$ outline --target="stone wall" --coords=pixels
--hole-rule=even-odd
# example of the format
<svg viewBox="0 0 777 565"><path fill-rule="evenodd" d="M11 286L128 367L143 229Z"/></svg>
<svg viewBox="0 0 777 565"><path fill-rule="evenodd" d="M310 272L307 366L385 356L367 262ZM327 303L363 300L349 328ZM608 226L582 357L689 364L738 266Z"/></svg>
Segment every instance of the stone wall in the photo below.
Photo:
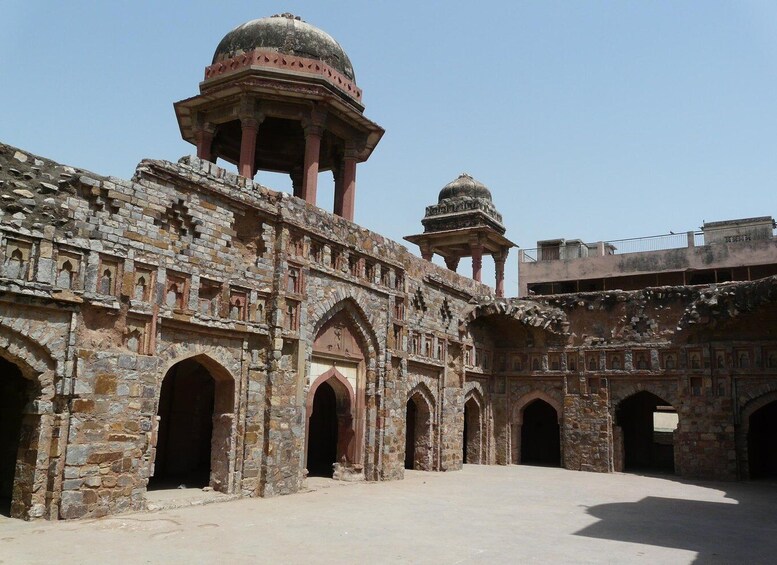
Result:
<svg viewBox="0 0 777 565"><path fill-rule="evenodd" d="M0 352L33 386L22 415L11 514L27 519L95 517L145 507L148 484L159 466L160 398L165 378L184 362L198 363L214 386L209 485L218 491L243 496L270 496L297 492L304 482L313 344L326 324L342 313L362 352L356 360L337 350L325 357L335 370L339 358L356 366L353 404L359 460L345 462L369 480L400 479L404 474L407 403L416 394L429 406L429 436L424 447L429 470L456 470L462 466L465 399L477 395L479 411L479 460L488 464L520 463L520 426L525 408L538 401L548 404L557 416L562 467L603 472L623 469L624 438L617 417L620 404L644 390L653 394L680 418L673 445L675 472L687 477L746 478L748 415L777 393L777 278L711 287L680 287L549 296L530 301L494 299L491 289L412 255L403 246L290 196L270 190L192 157L178 163L144 160L131 181L96 175L0 145Z"/></svg>

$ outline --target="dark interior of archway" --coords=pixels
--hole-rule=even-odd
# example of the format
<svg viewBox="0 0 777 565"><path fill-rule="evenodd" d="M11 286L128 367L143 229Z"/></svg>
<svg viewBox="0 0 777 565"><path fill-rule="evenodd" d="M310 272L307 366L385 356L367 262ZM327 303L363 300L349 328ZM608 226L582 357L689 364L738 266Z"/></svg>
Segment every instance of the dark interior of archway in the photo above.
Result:
<svg viewBox="0 0 777 565"><path fill-rule="evenodd" d="M667 402L649 392L643 391L632 396L621 402L616 413L616 420L622 431L624 447L624 471L674 472L674 457L673 436L671 432L654 432L654 415L658 410L659 406L665 407L670 406Z"/></svg>
<svg viewBox="0 0 777 565"><path fill-rule="evenodd" d="M480 436L481 432L480 427L480 408L475 399L471 398L465 403L464 412L463 453L463 462L475 464L480 463Z"/></svg>
<svg viewBox="0 0 777 565"><path fill-rule="evenodd" d="M308 476L333 477L333 465L337 459L338 426L336 394L332 386L325 382L316 389L313 404L313 409L309 421L308 434L307 462Z"/></svg>
<svg viewBox="0 0 777 565"><path fill-rule="evenodd" d="M541 400L535 400L524 408L521 430L521 464L527 464L549 466L560 466L560 441L557 411L549 404Z"/></svg>
<svg viewBox="0 0 777 565"><path fill-rule="evenodd" d="M777 400L759 409L750 416L748 434L748 454L750 478L757 479L766 478L773 479L777 478L777 443L774 438L777 427Z"/></svg>
<svg viewBox="0 0 777 565"><path fill-rule="evenodd" d="M416 426L417 408L415 402L411 399L407 401L406 418L406 434L405 457L405 469L414 469L415 457L416 431Z"/></svg>
<svg viewBox="0 0 777 565"><path fill-rule="evenodd" d="M154 475L149 482L149 490L181 487L200 488L209 485L214 406L215 382L208 370L196 361L189 359L178 363L169 370L162 383L158 415L160 419L157 443Z"/></svg>
<svg viewBox="0 0 777 565"><path fill-rule="evenodd" d="M469 434L470 432L468 423L470 414L469 402L465 403L464 412L463 439L463 457L462 459L463 463L469 463L468 458L468 454Z"/></svg>
<svg viewBox="0 0 777 565"><path fill-rule="evenodd" d="M0 514L9 515L15 470L18 454L23 409L28 400L30 389L30 382L25 379L16 365L0 358Z"/></svg>

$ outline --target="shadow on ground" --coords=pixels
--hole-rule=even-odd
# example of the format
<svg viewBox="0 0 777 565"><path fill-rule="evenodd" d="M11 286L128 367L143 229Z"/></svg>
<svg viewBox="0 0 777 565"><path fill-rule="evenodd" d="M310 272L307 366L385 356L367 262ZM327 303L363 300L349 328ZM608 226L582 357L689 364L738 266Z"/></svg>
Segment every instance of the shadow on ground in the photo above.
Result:
<svg viewBox="0 0 777 565"><path fill-rule="evenodd" d="M590 507L587 512L600 521L579 531L574 535L697 551L696 563L774 563L777 558L777 483L748 482L733 485L716 483L711 487L725 491L731 502L713 502L678 498L646 497L636 502L603 504ZM685 484L699 486L699 484L677 480Z"/></svg>

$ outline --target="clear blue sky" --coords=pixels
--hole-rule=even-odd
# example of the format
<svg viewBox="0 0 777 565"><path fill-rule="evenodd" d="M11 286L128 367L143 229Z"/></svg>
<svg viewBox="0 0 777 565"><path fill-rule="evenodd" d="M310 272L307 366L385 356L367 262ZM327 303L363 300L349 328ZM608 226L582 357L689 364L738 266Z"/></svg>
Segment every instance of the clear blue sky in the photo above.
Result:
<svg viewBox="0 0 777 565"><path fill-rule="evenodd" d="M369 116L387 131L369 162L358 167L356 222L394 239L420 231L425 206L434 202L441 187L465 170L490 187L512 240L524 248L534 247L537 240L564 237L595 241L685 231L708 221L777 213L777 2L714 2L456 2L259 2L67 1L4 0L0 22L0 140L50 158L105 174L130 178L138 161L147 157L176 160L194 149L180 139L172 102L194 95L219 39L237 24L288 10L335 36L351 57ZM288 180L260 173L256 179L274 188L288 189ZM508 295L517 294L515 254L508 266ZM331 210L331 183L325 181L319 204ZM483 272L493 270L489 259Z"/></svg>

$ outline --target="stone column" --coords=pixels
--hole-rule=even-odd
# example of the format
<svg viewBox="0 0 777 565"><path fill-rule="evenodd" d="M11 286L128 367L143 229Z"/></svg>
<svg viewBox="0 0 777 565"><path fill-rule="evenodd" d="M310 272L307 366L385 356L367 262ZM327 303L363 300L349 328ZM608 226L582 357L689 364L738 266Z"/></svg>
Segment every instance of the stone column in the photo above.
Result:
<svg viewBox="0 0 777 565"><path fill-rule="evenodd" d="M482 261L483 245L478 242L471 242L470 245L472 260L472 278L476 281L481 283L482 265Z"/></svg>
<svg viewBox="0 0 777 565"><path fill-rule="evenodd" d="M317 178L319 170L320 158L320 150L326 116L324 112L313 109L309 116L305 117L302 124L305 137L305 151L304 158L302 192L301 196L306 202L316 205Z"/></svg>
<svg viewBox="0 0 777 565"><path fill-rule="evenodd" d="M496 297L504 297L504 270L506 259L508 254L508 250L504 250L492 256L494 257L496 272Z"/></svg>
<svg viewBox="0 0 777 565"><path fill-rule="evenodd" d="M347 150L343 159L342 186L342 193L340 201L335 204L340 207L341 211L340 215L348 220L353 221L354 217L355 197L356 171L356 153L352 150Z"/></svg>
<svg viewBox="0 0 777 565"><path fill-rule="evenodd" d="M450 271L456 272L460 259L459 257L446 257L444 258L446 266Z"/></svg>
<svg viewBox="0 0 777 565"><path fill-rule="evenodd" d="M251 180L255 174L255 155L258 129L260 121L252 116L245 118L241 118L241 126L242 130L240 154L239 167L239 175Z"/></svg>
<svg viewBox="0 0 777 565"><path fill-rule="evenodd" d="M431 248L428 244L422 244L419 246L421 252L422 258L428 261L432 260L434 254Z"/></svg>
<svg viewBox="0 0 777 565"><path fill-rule="evenodd" d="M215 128L210 124L206 124L195 131L197 147L197 157L206 161L215 162L215 158L212 155L212 144L215 133Z"/></svg>

